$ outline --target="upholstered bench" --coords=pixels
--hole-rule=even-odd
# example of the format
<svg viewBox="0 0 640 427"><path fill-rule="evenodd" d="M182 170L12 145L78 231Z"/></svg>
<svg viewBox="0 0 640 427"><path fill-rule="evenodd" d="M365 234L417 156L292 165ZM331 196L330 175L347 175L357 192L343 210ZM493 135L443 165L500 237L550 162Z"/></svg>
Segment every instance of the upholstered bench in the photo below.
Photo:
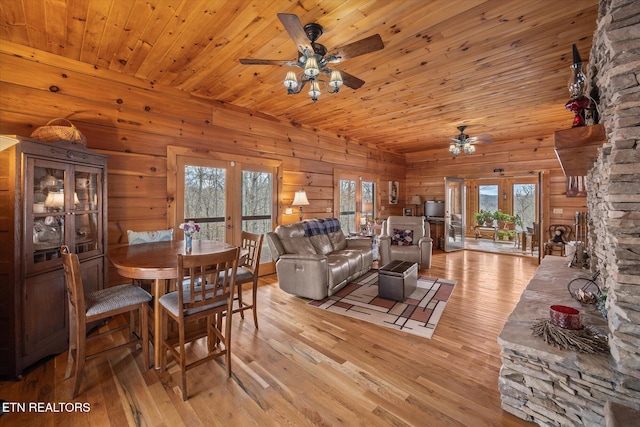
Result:
<svg viewBox="0 0 640 427"><path fill-rule="evenodd" d="M396 260L385 265L379 269L378 282L378 297L399 301L403 301L411 295L417 286L418 263Z"/></svg>

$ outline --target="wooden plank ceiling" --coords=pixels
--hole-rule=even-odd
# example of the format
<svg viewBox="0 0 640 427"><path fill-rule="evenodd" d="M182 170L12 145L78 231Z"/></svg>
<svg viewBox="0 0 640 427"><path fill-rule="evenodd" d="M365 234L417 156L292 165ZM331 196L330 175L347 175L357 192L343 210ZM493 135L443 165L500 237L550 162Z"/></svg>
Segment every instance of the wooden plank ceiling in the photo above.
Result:
<svg viewBox="0 0 640 427"><path fill-rule="evenodd" d="M457 125L468 125L467 135L491 134L493 142L517 143L524 138L547 136L571 126L572 114L565 110L572 43L576 43L587 64L598 12L598 0L567 1L549 0L524 1L518 0L296 0L2 0L0 7L0 39L50 52L148 81L157 87L168 86L233 107L239 107L297 124L332 131L348 139L398 153L410 153L437 147L447 150L449 139L457 134ZM319 41L330 50L379 33L385 49L342 61L337 67L367 82L357 91L343 86L338 94L323 93L315 104L306 93L287 95L283 83L286 72L298 68L268 65L240 65L239 58L296 60L296 47L279 20L276 13L297 14L303 24L315 22L325 27Z"/></svg>

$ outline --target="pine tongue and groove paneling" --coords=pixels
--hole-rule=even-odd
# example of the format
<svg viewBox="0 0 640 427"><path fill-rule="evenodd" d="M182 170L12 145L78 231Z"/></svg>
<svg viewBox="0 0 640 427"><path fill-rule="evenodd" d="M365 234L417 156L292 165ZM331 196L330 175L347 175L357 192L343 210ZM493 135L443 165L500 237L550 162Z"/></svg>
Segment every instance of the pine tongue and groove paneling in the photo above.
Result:
<svg viewBox="0 0 640 427"><path fill-rule="evenodd" d="M88 138L87 146L110 156L108 182L110 204L109 219L109 244L122 243L127 229L167 229L167 145L174 145L282 161L283 182L280 206L287 207L293 198L293 193L300 188L307 189L311 205L304 210L310 215L332 216L333 200L333 172L335 168L372 172L385 179L402 181L406 177L404 156L380 151L326 132L280 121L258 113L240 112L238 108L226 109L220 104L192 97L184 93L67 59L61 59L60 66L56 65L57 56L4 42L0 47L0 62L7 67L0 77L0 90L3 94L0 109L0 133L30 135L33 130L55 117L68 117ZM294 220L298 215L289 215L279 221Z"/></svg>

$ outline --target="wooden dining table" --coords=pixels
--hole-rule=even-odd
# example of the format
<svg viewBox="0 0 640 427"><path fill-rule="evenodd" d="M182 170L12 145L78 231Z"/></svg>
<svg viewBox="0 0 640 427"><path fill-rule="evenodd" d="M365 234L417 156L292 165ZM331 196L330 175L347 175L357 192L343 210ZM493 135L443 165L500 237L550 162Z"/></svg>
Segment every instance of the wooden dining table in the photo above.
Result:
<svg viewBox="0 0 640 427"><path fill-rule="evenodd" d="M161 321L159 298L166 292L166 280L174 280L178 279L177 268L177 254L185 254L185 241L165 241L115 247L108 250L107 255L115 267L119 275L133 279L150 279L154 281L153 289L154 307L154 332L153 336L154 354L154 365L157 370L160 366L162 339L159 333ZM193 240L192 255L199 254L207 254L220 252L238 247L227 243L208 240Z"/></svg>

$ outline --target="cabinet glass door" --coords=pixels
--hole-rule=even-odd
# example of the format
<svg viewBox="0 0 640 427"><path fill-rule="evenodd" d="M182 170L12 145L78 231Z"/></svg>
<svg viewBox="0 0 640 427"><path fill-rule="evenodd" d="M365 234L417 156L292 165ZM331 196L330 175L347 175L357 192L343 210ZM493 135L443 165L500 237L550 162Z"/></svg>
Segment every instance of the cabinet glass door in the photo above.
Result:
<svg viewBox="0 0 640 427"><path fill-rule="evenodd" d="M28 270L42 270L54 265L60 264L60 247L66 240L65 220L69 205L65 183L68 172L68 166L62 164L36 159L29 159L27 173L31 176L27 182L26 212L26 245L32 255L28 260Z"/></svg>
<svg viewBox="0 0 640 427"><path fill-rule="evenodd" d="M29 158L27 173L29 177L26 192L26 245L32 256L28 258L27 269L28 273L41 271L61 265L60 250L61 245L66 245L82 259L99 254L102 249L100 221L102 221L101 206L102 200L101 187L103 169L76 165L67 165L53 161Z"/></svg>
<svg viewBox="0 0 640 427"><path fill-rule="evenodd" d="M73 215L74 219L73 226L73 236L75 252L81 258L95 255L97 251L101 250L100 244L101 240L100 235L101 208L100 205L101 201L100 192L101 175L99 169L76 166L74 170L72 185L74 189L73 200Z"/></svg>

